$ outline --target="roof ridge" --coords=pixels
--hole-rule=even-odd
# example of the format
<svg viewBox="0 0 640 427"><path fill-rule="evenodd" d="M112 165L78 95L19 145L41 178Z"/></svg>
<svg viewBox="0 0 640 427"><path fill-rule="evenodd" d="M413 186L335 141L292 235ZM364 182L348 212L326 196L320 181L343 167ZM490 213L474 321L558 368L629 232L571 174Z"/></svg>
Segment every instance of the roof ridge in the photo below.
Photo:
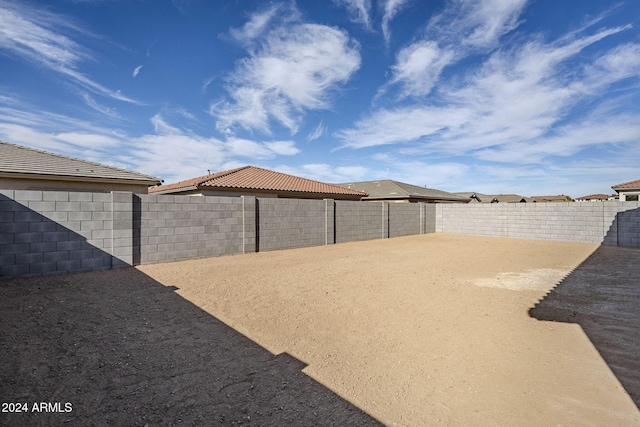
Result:
<svg viewBox="0 0 640 427"><path fill-rule="evenodd" d="M613 185L611 188L615 189L616 187L620 187L625 185L633 183L640 182L640 179L635 179L637 180L633 180L626 182L622 183Z"/></svg>
<svg viewBox="0 0 640 427"><path fill-rule="evenodd" d="M251 167L250 165L247 165L240 167L226 170L207 175L186 180L180 182L189 181L194 181L198 185L208 181L217 179L225 177L240 171ZM202 181L198 180L203 177Z"/></svg>
<svg viewBox="0 0 640 427"><path fill-rule="evenodd" d="M401 184L401 182L394 180L389 179L387 180L383 180L381 181L386 181L391 183L392 184L397 188L408 196L411 196L411 192L407 191L406 189L399 185L397 184ZM409 185L411 185L410 183Z"/></svg>
<svg viewBox="0 0 640 427"><path fill-rule="evenodd" d="M77 161L104 168L109 168L117 170L123 172L131 173L141 175L151 179L157 179L156 177L149 175L118 167L87 160L52 152L47 151L30 147L24 146L1 140L0 139L0 144L4 144L12 146L16 148L22 149L42 154L49 156L53 156L64 159L70 160Z"/></svg>
<svg viewBox="0 0 640 427"><path fill-rule="evenodd" d="M273 170L271 170L256 166L247 166L247 168L259 169L263 171L270 172L275 172L282 175L285 175L291 178L296 179L301 179L317 183L324 185L328 185L336 187L340 187L338 185L330 183L323 182L321 181L294 175L286 173Z"/></svg>

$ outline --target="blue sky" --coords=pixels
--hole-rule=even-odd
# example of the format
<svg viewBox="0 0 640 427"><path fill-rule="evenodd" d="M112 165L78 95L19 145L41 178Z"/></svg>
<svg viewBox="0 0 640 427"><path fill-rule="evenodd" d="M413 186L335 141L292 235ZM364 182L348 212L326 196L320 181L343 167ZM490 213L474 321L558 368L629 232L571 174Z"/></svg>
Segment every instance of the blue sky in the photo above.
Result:
<svg viewBox="0 0 640 427"><path fill-rule="evenodd" d="M249 164L328 182L390 179L450 191L536 195L566 194L575 197L598 193L612 193L612 185L640 178L640 1L562 0L344 0L271 2L240 0L132 0L0 1L0 140L159 176L168 183Z"/></svg>

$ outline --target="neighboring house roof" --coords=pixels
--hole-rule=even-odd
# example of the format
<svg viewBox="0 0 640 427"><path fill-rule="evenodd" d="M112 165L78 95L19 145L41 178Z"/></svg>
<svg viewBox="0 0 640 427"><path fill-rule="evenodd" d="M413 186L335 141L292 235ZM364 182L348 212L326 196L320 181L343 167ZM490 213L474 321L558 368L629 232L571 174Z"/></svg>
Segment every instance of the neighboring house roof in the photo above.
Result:
<svg viewBox="0 0 640 427"><path fill-rule="evenodd" d="M633 181L632 181L612 186L613 189L618 192L618 191L623 190L640 190L640 180L635 180Z"/></svg>
<svg viewBox="0 0 640 427"><path fill-rule="evenodd" d="M375 181L368 181L338 184L343 187L362 191L370 194L362 200L391 200L395 199L400 200L421 201L440 201L466 203L469 199L458 195L435 189L422 187L392 180L379 180Z"/></svg>
<svg viewBox="0 0 640 427"><path fill-rule="evenodd" d="M600 200L607 200L611 197L610 196L605 194L595 194L591 195L585 196L575 199L581 201Z"/></svg>
<svg viewBox="0 0 640 427"><path fill-rule="evenodd" d="M490 203L493 198L493 196L475 192L456 192L452 194L455 194L462 197L470 199L471 202Z"/></svg>
<svg viewBox="0 0 640 427"><path fill-rule="evenodd" d="M567 196L563 195L559 195L555 196L532 196L533 199L537 202L566 202L568 201Z"/></svg>
<svg viewBox="0 0 640 427"><path fill-rule="evenodd" d="M153 188L149 190L149 194L162 194L179 193L194 190L224 190L228 191L247 190L261 192L270 192L274 193L312 195L331 197L346 197L359 199L368 195L363 192L348 189L338 186L261 168L253 166L246 166L228 170Z"/></svg>
<svg viewBox="0 0 640 427"><path fill-rule="evenodd" d="M472 192L456 192L454 194L471 199L473 201L484 203L515 203L534 202L533 198L530 198L515 194L507 194L489 195L480 193Z"/></svg>
<svg viewBox="0 0 640 427"><path fill-rule="evenodd" d="M499 194L493 196L492 202L509 203L518 203L533 202L533 198L528 198L520 195L514 194Z"/></svg>
<svg viewBox="0 0 640 427"><path fill-rule="evenodd" d="M43 179L48 180L85 181L108 183L118 183L156 185L162 183L159 178L87 161L0 141L0 177L9 178Z"/></svg>

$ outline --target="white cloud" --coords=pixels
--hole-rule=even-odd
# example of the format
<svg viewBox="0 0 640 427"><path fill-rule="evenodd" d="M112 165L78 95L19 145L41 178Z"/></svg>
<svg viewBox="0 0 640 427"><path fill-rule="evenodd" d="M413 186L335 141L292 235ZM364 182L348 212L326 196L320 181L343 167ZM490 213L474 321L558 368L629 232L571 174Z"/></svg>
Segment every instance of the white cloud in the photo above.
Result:
<svg viewBox="0 0 640 427"><path fill-rule="evenodd" d="M479 1L461 0L449 0L444 10L431 18L424 36L402 49L396 57L396 62L392 67L392 77L378 92L377 97L381 96L395 85L400 85L400 97L419 97L429 94L439 80L444 68L453 64L474 53L497 47L500 37L516 28L519 23L518 18L524 7L527 0L483 0ZM390 0L385 4L385 8L401 7L404 2ZM383 31L387 39L387 33Z"/></svg>
<svg viewBox="0 0 640 427"><path fill-rule="evenodd" d="M640 50L636 44L626 44L604 52L591 49L589 56L578 56L588 47L592 47L601 40L626 29L621 26L576 38L564 37L557 42L546 43L538 38L506 50L497 51L488 57L476 71L447 82L439 82L434 97L397 109L380 109L355 123L353 128L340 130L335 134L347 147L358 148L412 142L401 149L404 154L410 155L439 153L445 155L473 155L485 160L500 161L538 161L552 155L568 155L599 144L630 143L634 135L631 121L624 117L612 123L603 112L599 117L600 126L595 126L596 121L582 121L585 132L563 128L571 136L566 138L552 132L568 116L584 109L588 101L596 101L612 85L640 75ZM607 109L616 110L615 102ZM412 81L405 77L405 85Z"/></svg>
<svg viewBox="0 0 640 427"><path fill-rule="evenodd" d="M87 32L77 26L68 18L20 4L1 3L0 8L0 49L56 72L69 79L74 83L86 89L103 96L131 103L138 102L123 95L118 91L111 90L99 84L77 70L81 63L95 61L87 49L72 39L67 33L80 34L87 37Z"/></svg>
<svg viewBox="0 0 640 427"><path fill-rule="evenodd" d="M381 25L384 38L387 45L389 44L391 35L389 28L389 24L392 19L408 4L408 0L381 0L381 6L383 10L383 16Z"/></svg>
<svg viewBox="0 0 640 427"><path fill-rule="evenodd" d="M273 141L269 142L264 142L263 145L274 153L278 155L288 155L286 156L294 155L300 153L300 151L295 145L295 141Z"/></svg>
<svg viewBox="0 0 640 427"><path fill-rule="evenodd" d="M300 19L300 14L295 5L283 3L272 3L270 6L251 15L250 19L240 28L232 28L229 32L232 38L241 43L249 45L269 32L275 25L280 26L292 21L296 21Z"/></svg>
<svg viewBox="0 0 640 427"><path fill-rule="evenodd" d="M323 25L296 22L277 26L260 32L260 40L250 50L250 56L238 62L234 71L226 78L230 100L219 100L211 105L210 113L218 119L217 126L219 130L239 126L248 130L258 130L270 134L271 121L275 121L296 134L305 110L324 109L330 107L330 97L339 86L348 81L360 65L359 46L344 31ZM248 35L242 40L249 40Z"/></svg>
<svg viewBox="0 0 640 427"><path fill-rule="evenodd" d="M335 4L346 7L350 14L351 20L364 26L365 28L370 29L371 27L371 19L370 15L371 7L371 0L332 0Z"/></svg>
<svg viewBox="0 0 640 427"><path fill-rule="evenodd" d="M407 4L407 0L382 0L383 16L381 26L385 42L388 46L390 42L391 34L389 27L389 23L402 8Z"/></svg>
<svg viewBox="0 0 640 427"><path fill-rule="evenodd" d="M305 164L298 167L294 167L286 165L282 165L272 168L280 172L315 180L330 183L337 183L357 181L360 180L370 172L368 169L362 166L342 166L334 167L325 163L318 163L314 164Z"/></svg>
<svg viewBox="0 0 640 427"><path fill-rule="evenodd" d="M535 143L519 142L506 143L498 147L494 147L478 151L475 155L481 159L502 162L539 163L547 156L571 156L588 147L605 144L620 145L632 145L640 141L640 114L636 115L621 115L614 117L591 117L582 121L561 127L548 136L538 139Z"/></svg>
<svg viewBox="0 0 640 427"><path fill-rule="evenodd" d="M520 23L519 18L528 0L449 0L444 11L431 18L427 30L427 37L435 39L445 44L462 48L483 49L495 47L502 36L516 28Z"/></svg>
<svg viewBox="0 0 640 427"><path fill-rule="evenodd" d="M132 77L137 77L137 76L143 67L143 65L139 65L134 69L132 73Z"/></svg>
<svg viewBox="0 0 640 427"><path fill-rule="evenodd" d="M82 93L82 97L87 105L93 109L111 118L116 119L123 119L123 117L114 109L103 105L94 100L90 95L86 93Z"/></svg>
<svg viewBox="0 0 640 427"><path fill-rule="evenodd" d="M311 141L315 140L319 138L326 133L326 127L323 123L322 120L316 127L307 137L307 141Z"/></svg>
<svg viewBox="0 0 640 427"><path fill-rule="evenodd" d="M396 64L392 67L393 77L381 90L379 94L387 90L390 86L398 83L402 85L401 97L414 96L423 96L429 94L434 85L438 82L442 69L454 61L454 52L450 50L444 50L439 48L436 42L423 40L412 44L400 51L397 56Z"/></svg>

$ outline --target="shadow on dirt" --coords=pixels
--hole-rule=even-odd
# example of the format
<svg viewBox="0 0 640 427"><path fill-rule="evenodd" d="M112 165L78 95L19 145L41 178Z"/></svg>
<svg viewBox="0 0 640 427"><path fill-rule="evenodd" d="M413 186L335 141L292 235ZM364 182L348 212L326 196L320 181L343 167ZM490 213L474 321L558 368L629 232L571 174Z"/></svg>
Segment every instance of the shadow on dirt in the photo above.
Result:
<svg viewBox="0 0 640 427"><path fill-rule="evenodd" d="M255 425L266 426L376 426L380 423L302 372L303 363L286 354L274 355L175 293L175 288L164 286L134 268L0 281L0 394L2 402L27 403L29 413L0 413L0 425L140 425L185 425L208 426ZM46 409L54 412L33 412L33 404L52 403Z"/></svg>
<svg viewBox="0 0 640 427"><path fill-rule="evenodd" d="M639 409L640 406L640 250L636 249L610 246L600 246L595 252L561 282L529 312L531 317L541 320L574 323L579 324Z"/></svg>

